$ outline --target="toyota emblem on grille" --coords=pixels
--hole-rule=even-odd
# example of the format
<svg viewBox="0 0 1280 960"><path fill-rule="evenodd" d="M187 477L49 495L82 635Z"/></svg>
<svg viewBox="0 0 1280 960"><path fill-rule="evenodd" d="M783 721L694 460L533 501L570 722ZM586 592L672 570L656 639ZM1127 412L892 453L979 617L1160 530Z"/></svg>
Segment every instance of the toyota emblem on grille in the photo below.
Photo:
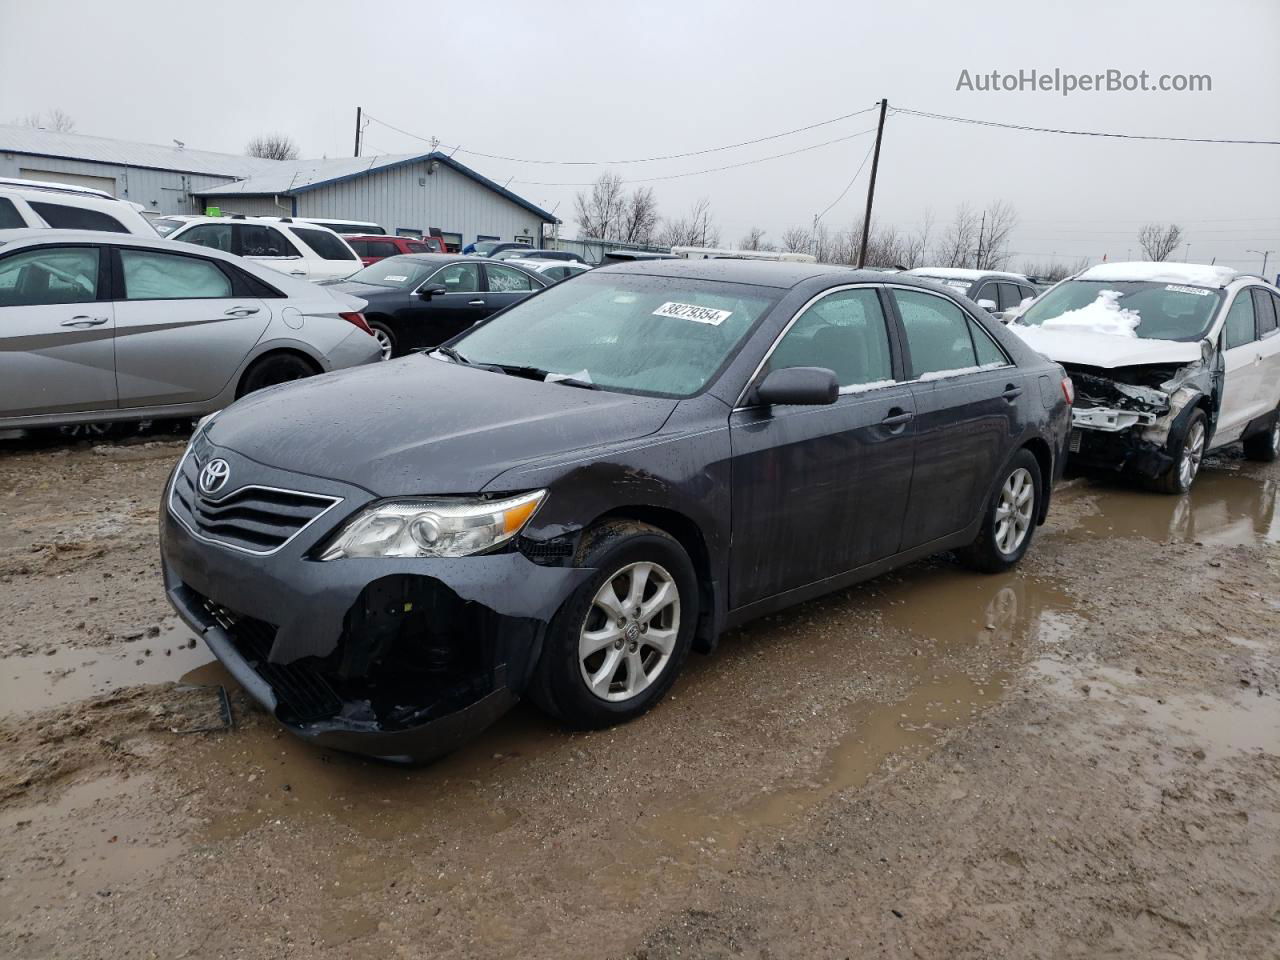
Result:
<svg viewBox="0 0 1280 960"><path fill-rule="evenodd" d="M202 494L209 495L215 493L226 484L230 470L229 465L224 459L215 459L208 462L201 471L199 477L199 488Z"/></svg>

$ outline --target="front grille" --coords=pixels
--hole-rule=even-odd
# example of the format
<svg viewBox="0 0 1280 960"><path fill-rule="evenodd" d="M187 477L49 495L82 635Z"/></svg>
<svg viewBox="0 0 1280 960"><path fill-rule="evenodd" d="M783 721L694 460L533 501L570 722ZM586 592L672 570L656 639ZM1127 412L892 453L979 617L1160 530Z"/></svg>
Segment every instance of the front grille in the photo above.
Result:
<svg viewBox="0 0 1280 960"><path fill-rule="evenodd" d="M175 477L169 508L198 537L252 553L269 554L281 548L309 524L338 502L340 498L256 485L245 486L215 500L206 499L197 492L197 480L201 466L196 456L188 454Z"/></svg>
<svg viewBox="0 0 1280 960"><path fill-rule="evenodd" d="M342 700L325 679L313 666L301 661L288 664L269 663L268 657L275 638L276 628L268 623L239 615L206 599L203 605L231 637L233 644L249 666L270 686L277 699L277 714L281 720L300 723L330 718L342 711Z"/></svg>

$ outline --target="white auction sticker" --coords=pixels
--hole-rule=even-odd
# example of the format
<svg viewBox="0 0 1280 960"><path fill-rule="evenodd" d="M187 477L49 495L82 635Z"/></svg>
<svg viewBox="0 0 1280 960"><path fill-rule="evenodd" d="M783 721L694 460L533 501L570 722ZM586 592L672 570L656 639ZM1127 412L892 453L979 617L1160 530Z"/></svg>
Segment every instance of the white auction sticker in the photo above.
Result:
<svg viewBox="0 0 1280 960"><path fill-rule="evenodd" d="M408 278L407 276L395 275L391 275L389 276L385 276L383 279L387 281L398 282L405 282Z"/></svg>
<svg viewBox="0 0 1280 960"><path fill-rule="evenodd" d="M1191 294L1202 296L1207 296L1211 294L1211 291L1203 288L1171 284L1163 288L1167 291Z"/></svg>
<svg viewBox="0 0 1280 960"><path fill-rule="evenodd" d="M686 320L716 326L722 323L732 315L732 311L675 302L667 302L654 311L653 315Z"/></svg>

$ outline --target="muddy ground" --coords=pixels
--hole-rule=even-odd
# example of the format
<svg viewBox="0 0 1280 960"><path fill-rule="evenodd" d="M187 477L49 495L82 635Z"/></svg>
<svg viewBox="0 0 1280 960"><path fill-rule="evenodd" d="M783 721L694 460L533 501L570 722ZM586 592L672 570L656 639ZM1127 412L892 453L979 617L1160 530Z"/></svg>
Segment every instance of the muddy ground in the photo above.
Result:
<svg viewBox="0 0 1280 960"><path fill-rule="evenodd" d="M0 445L0 955L13 958L296 957L1276 957L1280 945L1280 468L1212 457L1190 497L1166 498L1095 480L1066 489L1017 573L984 578L939 557L734 632L714 657L694 657L666 703L632 725L593 734L568 734L523 706L461 752L425 769L392 768L298 744L256 711L167 611L156 566L155 515L164 478L183 441L156 435L103 445ZM230 732L176 733L218 722L218 683L228 684L237 724Z"/></svg>

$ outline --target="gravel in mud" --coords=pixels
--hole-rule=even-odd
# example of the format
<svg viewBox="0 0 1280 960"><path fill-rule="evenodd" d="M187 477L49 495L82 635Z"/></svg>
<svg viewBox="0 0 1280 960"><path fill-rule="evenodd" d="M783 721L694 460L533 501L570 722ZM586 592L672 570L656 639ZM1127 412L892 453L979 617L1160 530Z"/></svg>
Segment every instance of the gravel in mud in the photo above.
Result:
<svg viewBox="0 0 1280 960"><path fill-rule="evenodd" d="M1026 562L1011 575L974 576L943 556L758 622L725 637L715 656L693 658L669 699L634 724L590 734L568 734L523 705L460 752L424 769L383 766L298 744L257 711L167 612L156 562L155 517L165 476L182 441L152 438L123 445L0 447L0 956L11 957L720 957L1263 957L1280 952L1280 467L1211 457L1190 497L1164 498L1110 483L1076 483L1061 493ZM231 731L182 733L219 722L216 685L226 683L238 724Z"/></svg>

